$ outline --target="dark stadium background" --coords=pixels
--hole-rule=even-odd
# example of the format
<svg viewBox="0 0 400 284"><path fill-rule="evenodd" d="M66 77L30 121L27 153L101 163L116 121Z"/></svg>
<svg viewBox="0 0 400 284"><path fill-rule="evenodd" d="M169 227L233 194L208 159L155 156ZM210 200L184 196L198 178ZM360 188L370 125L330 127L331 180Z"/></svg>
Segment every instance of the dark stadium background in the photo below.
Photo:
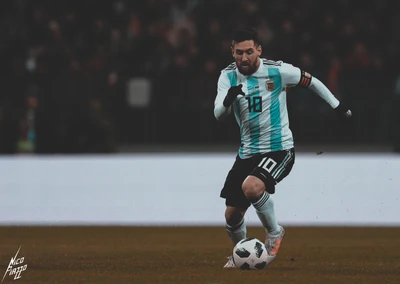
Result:
<svg viewBox="0 0 400 284"><path fill-rule="evenodd" d="M348 151L400 151L399 111L400 105L400 32L399 1L385 0L353 1L346 0L330 1L307 0L301 1L237 1L219 0L211 1L189 0L129 1L125 0L105 1L84 0L80 1L9 0L0 2L0 153L112 153L124 151L181 150L235 150L239 143L238 130L233 118L224 123L218 123L213 116L213 103L216 93L216 83L221 69L231 63L230 42L234 29L251 24L259 30L265 58L289 62L311 73L325 83L336 96L351 106L354 113L353 125L344 128L337 125L333 112L327 104L309 90L291 89L288 95L290 121L296 144L300 150L316 149L313 145L329 145L331 150Z"/></svg>

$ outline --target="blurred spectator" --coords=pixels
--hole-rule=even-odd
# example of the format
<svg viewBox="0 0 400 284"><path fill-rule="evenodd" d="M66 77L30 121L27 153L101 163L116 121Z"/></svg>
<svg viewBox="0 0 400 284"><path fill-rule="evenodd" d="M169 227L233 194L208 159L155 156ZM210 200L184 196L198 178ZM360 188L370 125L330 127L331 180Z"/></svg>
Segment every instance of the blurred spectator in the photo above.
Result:
<svg viewBox="0 0 400 284"><path fill-rule="evenodd" d="M19 128L18 127L18 119L17 115L13 111L13 107L11 106L9 101L0 102L0 154L12 154L17 152L17 148L18 132Z"/></svg>
<svg viewBox="0 0 400 284"><path fill-rule="evenodd" d="M19 137L17 147L17 153L34 153L36 150L36 113L38 105L38 101L37 96L31 92L26 95L25 104L25 108L19 120Z"/></svg>

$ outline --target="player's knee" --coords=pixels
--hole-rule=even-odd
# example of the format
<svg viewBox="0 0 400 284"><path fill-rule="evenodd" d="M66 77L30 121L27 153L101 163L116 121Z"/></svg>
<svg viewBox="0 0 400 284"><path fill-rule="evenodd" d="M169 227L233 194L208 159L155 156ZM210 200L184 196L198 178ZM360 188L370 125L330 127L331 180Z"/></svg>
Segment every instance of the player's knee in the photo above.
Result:
<svg viewBox="0 0 400 284"><path fill-rule="evenodd" d="M265 186L262 180L254 176L248 176L244 182L243 181L242 188L243 192L247 199L251 200L256 199L265 191Z"/></svg>
<svg viewBox="0 0 400 284"><path fill-rule="evenodd" d="M231 226L233 226L239 223L243 218L246 211L245 209L241 209L233 207L228 206L225 211L225 215L226 223Z"/></svg>

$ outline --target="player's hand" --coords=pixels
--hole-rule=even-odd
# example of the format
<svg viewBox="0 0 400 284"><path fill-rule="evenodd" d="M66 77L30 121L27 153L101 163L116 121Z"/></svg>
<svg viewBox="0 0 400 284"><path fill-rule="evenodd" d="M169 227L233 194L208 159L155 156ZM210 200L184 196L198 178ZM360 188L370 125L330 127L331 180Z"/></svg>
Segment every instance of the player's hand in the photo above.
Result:
<svg viewBox="0 0 400 284"><path fill-rule="evenodd" d="M227 94L223 102L223 105L226 107L230 107L233 102L238 95L242 95L245 96L245 94L242 90L242 84L237 85L239 86L233 86L229 89Z"/></svg>
<svg viewBox="0 0 400 284"><path fill-rule="evenodd" d="M341 122L345 122L351 120L352 116L352 112L351 111L347 106L342 103L338 103L340 104L334 109L339 121Z"/></svg>

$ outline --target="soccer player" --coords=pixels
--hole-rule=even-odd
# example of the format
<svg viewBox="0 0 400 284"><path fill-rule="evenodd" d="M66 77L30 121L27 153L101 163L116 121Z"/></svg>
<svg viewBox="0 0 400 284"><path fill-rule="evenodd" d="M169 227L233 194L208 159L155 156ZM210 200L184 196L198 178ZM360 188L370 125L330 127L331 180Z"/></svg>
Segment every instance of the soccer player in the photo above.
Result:
<svg viewBox="0 0 400 284"><path fill-rule="evenodd" d="M261 58L262 48L257 37L257 32L253 29L250 28L236 31L232 43L232 54L235 62L222 70L218 82L217 96L215 100L214 113L217 120L223 120L233 111L240 130L241 144L235 161L225 180L220 196L225 199L226 207L225 214L227 234L235 246L240 240L246 238L246 228L244 216L248 208L252 205L266 231L265 245L269 255L275 259L285 233L284 228L278 224L275 214L273 200L271 195L275 193L275 186L289 174L295 162L295 155L293 137L290 129L286 103L286 88L297 86L310 89L327 102L335 111L339 119L349 119L352 115L351 111L342 104L338 100L322 82L308 73L290 64L279 61L274 61ZM235 267L231 255L224 268Z"/></svg>

